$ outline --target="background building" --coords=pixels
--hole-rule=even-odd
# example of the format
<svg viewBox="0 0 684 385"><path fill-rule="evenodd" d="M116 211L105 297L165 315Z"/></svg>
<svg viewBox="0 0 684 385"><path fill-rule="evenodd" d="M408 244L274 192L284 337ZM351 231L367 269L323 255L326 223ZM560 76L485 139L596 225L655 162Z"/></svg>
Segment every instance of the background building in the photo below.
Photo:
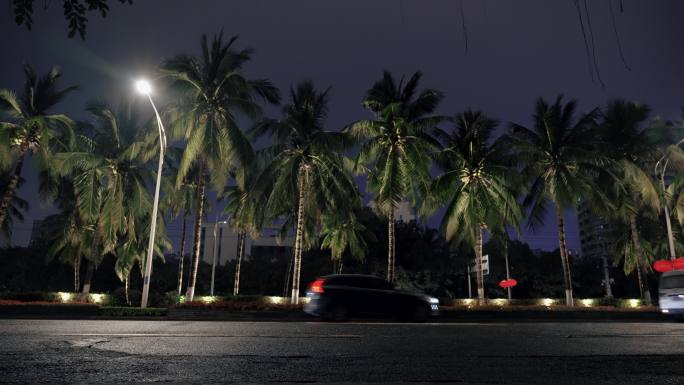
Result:
<svg viewBox="0 0 684 385"><path fill-rule="evenodd" d="M238 235L230 226L227 221L219 221L217 227L215 222L207 222L203 223L201 237L202 238L200 254L204 262L209 263L213 262L214 251L216 244L217 265L224 265L229 261L236 259L238 251ZM277 241L277 236L278 228L274 227L266 227L258 238L252 240L248 235L245 242L245 259L256 253L262 254L266 253L270 253L274 255L280 255L284 253L289 253L294 243L294 237L290 236L286 237L280 245ZM213 235L216 228L216 237Z"/></svg>
<svg viewBox="0 0 684 385"><path fill-rule="evenodd" d="M610 225L606 220L592 212L588 203L583 203L579 205L578 214L578 225L580 233L581 252L583 258L601 258L605 256L612 261L610 248L614 244L615 238Z"/></svg>
<svg viewBox="0 0 684 385"><path fill-rule="evenodd" d="M416 208L412 206L408 200L403 200L395 210L394 214L395 218L395 221L409 223L413 221L418 221L418 217ZM375 203L372 199L368 204L368 208L369 207L376 211L375 207Z"/></svg>

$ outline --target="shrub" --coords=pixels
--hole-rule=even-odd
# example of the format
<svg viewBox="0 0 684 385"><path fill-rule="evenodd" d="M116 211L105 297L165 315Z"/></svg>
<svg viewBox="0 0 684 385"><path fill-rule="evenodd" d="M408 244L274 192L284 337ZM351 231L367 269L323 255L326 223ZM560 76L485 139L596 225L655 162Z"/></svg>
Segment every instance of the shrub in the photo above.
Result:
<svg viewBox="0 0 684 385"><path fill-rule="evenodd" d="M123 317L137 316L152 317L159 317L166 316L169 310L165 308L146 308L144 309L136 307L101 307L98 311L98 315L102 316Z"/></svg>
<svg viewBox="0 0 684 385"><path fill-rule="evenodd" d="M280 304L273 304L263 300L254 301L240 300L230 300L228 301L222 300L208 303L200 301L185 302L174 306L177 308L197 308L236 311L249 311L272 310L298 310L302 308L302 305Z"/></svg>
<svg viewBox="0 0 684 385"><path fill-rule="evenodd" d="M30 292L6 292L0 293L0 299L7 300L13 300L27 302L33 302L37 301L50 302L59 301L53 293L36 291Z"/></svg>

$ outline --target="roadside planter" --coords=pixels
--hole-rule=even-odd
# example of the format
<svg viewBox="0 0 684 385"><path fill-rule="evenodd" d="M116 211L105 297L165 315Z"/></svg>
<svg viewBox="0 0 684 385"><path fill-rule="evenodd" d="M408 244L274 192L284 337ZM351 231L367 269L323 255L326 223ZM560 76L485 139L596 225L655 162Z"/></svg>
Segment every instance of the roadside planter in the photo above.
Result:
<svg viewBox="0 0 684 385"><path fill-rule="evenodd" d="M508 307L515 308L539 308L539 310L568 308L563 299L549 298L523 299L490 298L486 300L486 306ZM647 308L640 299L616 299L594 298L588 298L586 299L576 299L575 306L571 309L595 308L598 310L607 310L607 308L632 309ZM470 298L463 299L444 299L440 300L441 306L445 307L468 308L482 308L477 305L477 299Z"/></svg>
<svg viewBox="0 0 684 385"><path fill-rule="evenodd" d="M302 312L302 305L306 299L301 297L299 305L289 305L289 298L285 297L263 296L241 296L235 297L201 296L196 297L197 301L188 302L182 297L179 304L170 308L168 314L170 318L186 319L201 318L235 320L246 319L253 320L304 320L310 318Z"/></svg>

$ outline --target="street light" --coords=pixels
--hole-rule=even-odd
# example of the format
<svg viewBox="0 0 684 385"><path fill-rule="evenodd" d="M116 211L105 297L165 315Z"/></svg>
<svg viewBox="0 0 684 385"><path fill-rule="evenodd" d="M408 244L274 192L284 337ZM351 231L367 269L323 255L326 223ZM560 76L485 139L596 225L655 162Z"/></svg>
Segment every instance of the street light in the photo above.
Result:
<svg viewBox="0 0 684 385"><path fill-rule="evenodd" d="M668 154L667 149L665 153L658 161L657 160L654 170L656 177L658 177L658 170L661 163L664 160L660 174L660 178L661 186L663 192L664 204L663 204L667 230L668 242L670 255L670 259L674 260L676 257L672 227L670 218L668 205L666 199L665 183L664 179L667 167L669 163L669 159L665 159ZM683 142L684 144L684 139L682 139L674 145L678 148Z"/></svg>
<svg viewBox="0 0 684 385"><path fill-rule="evenodd" d="M159 197L164 151L166 144L166 137L161 118L151 96L152 89L150 83L144 80L138 80L135 85L138 92L148 97L154 111L158 125L159 140L160 150L156 183L150 231L147 256L145 263L145 268L141 304L141 308L146 308L149 294L149 288L152 269L152 261L154 250L154 246Z"/></svg>

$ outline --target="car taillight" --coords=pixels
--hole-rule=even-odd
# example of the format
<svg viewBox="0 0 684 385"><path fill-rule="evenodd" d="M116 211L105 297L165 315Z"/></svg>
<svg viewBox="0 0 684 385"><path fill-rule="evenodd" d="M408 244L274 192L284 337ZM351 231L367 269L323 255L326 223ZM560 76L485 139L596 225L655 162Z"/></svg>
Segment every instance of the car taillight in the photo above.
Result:
<svg viewBox="0 0 684 385"><path fill-rule="evenodd" d="M323 286L324 280L322 279L317 279L311 283L309 287L309 291L311 292L320 294L324 292Z"/></svg>

